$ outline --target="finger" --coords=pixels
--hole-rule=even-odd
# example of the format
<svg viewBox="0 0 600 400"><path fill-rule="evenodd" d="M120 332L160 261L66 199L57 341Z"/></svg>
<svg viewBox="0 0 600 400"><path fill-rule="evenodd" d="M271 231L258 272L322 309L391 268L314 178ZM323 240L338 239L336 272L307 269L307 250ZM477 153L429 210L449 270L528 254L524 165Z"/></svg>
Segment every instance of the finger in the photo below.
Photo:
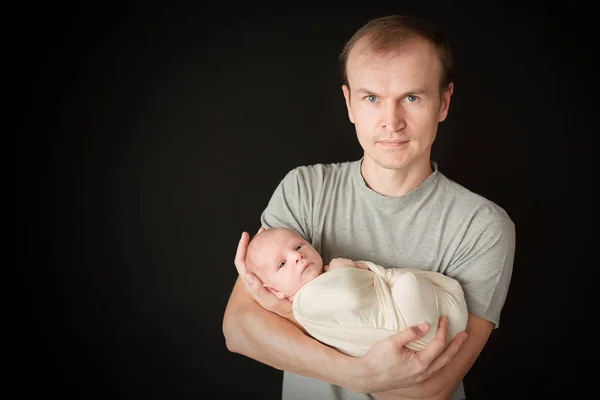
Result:
<svg viewBox="0 0 600 400"><path fill-rule="evenodd" d="M419 352L419 357L425 364L429 365L435 361L442 352L446 349L447 343L447 337L448 321L447 316L440 316L439 322L435 337L432 341L428 346L428 347Z"/></svg>
<svg viewBox="0 0 600 400"><path fill-rule="evenodd" d="M448 364L454 357L458 352L462 346L467 336L466 332L462 332L457 334L447 347L430 365L427 370L427 373L433 374Z"/></svg>
<svg viewBox="0 0 600 400"><path fill-rule="evenodd" d="M359 268L368 270L369 269L367 265L363 262L356 262L356 264Z"/></svg>
<svg viewBox="0 0 600 400"><path fill-rule="evenodd" d="M246 291L254 298L258 297L262 290L266 290L263 285L259 278L257 278L253 273L249 272L242 277L244 281Z"/></svg>
<svg viewBox="0 0 600 400"><path fill-rule="evenodd" d="M323 269L324 272L327 272L329 269L329 264L327 265L325 265Z"/></svg>
<svg viewBox="0 0 600 400"><path fill-rule="evenodd" d="M261 227L255 235L255 236L259 234L264 231L265 231L265 228L261 226Z"/></svg>
<svg viewBox="0 0 600 400"><path fill-rule="evenodd" d="M246 272L245 258L249 240L249 236L247 232L243 232L238 245L234 262L239 275L243 278Z"/></svg>
<svg viewBox="0 0 600 400"><path fill-rule="evenodd" d="M246 292L250 294L253 299L257 301L260 305L269 310L276 304L279 300L272 292L265 288L261 280L252 273L247 273L245 276L245 286Z"/></svg>

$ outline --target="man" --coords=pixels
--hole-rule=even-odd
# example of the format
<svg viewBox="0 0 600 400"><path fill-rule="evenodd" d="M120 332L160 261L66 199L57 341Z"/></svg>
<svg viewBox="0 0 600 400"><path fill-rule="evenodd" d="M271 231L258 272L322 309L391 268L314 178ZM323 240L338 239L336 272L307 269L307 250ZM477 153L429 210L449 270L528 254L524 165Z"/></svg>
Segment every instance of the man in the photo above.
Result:
<svg viewBox="0 0 600 400"><path fill-rule="evenodd" d="M361 160L337 164L304 166L291 170L279 184L261 218L262 229L281 225L296 230L318 250L326 262L335 257L369 260L386 267L413 267L440 272L459 281L464 290L469 312L467 329L446 343L447 320L442 318L438 327L415 326L379 342L362 358L347 357L304 334L292 318L290 303L274 298L255 277L245 271L245 253L249 237L245 231L238 246L235 263L241 278L236 283L224 315L223 330L229 349L284 371L283 399L365 399L371 394L383 399L465 399L462 380L484 347L493 328L497 327L511 277L515 246L515 225L502 208L445 177L430 158L438 126L447 116L453 91L451 50L442 36L426 22L402 16L389 16L370 21L348 41L341 55L344 83L342 87L350 120L354 125L364 155ZM428 329L437 329L436 339L420 353L409 350L403 345L424 335Z"/></svg>

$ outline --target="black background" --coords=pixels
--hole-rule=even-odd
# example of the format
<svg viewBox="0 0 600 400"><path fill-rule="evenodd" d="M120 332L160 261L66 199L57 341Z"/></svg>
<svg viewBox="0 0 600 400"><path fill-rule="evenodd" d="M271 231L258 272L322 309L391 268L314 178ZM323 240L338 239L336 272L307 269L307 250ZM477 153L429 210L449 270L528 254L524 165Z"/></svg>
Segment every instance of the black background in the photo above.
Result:
<svg viewBox="0 0 600 400"><path fill-rule="evenodd" d="M355 160L362 155L344 106L336 55L350 35L370 18L392 13L415 15L439 24L453 45L455 60L455 88L448 119L442 123L432 154L442 173L504 207L517 225L517 247L513 279L499 327L465 381L468 399L577 398L594 383L590 366L596 364L597 306L596 196L595 137L598 132L598 39L592 12L571 2L549 6L537 2L487 3L443 2L402 2L363 9L342 4L331 8L296 6L287 8L174 2L127 2L78 5L48 5L24 18L16 35L25 41L15 63L29 78L33 115L24 121L32 133L22 136L18 204L25 209L20 225L26 228L24 257L32 290L32 329L24 331L22 391L80 399L198 399L208 397L278 399L282 372L226 350L221 328L224 309L236 276L233 260L240 232L258 230L259 216L275 187L288 170L298 165Z"/></svg>

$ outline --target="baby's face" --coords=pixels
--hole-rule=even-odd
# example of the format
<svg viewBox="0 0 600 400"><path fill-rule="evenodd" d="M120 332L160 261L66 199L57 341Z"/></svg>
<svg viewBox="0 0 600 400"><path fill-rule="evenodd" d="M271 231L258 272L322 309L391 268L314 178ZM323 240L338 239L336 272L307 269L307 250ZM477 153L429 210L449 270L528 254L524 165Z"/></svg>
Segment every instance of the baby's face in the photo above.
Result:
<svg viewBox="0 0 600 400"><path fill-rule="evenodd" d="M323 269L323 261L318 252L298 234L287 230L278 229L270 233L261 250L262 264L261 278L264 284L280 298L292 298L301 286L310 281L321 274Z"/></svg>

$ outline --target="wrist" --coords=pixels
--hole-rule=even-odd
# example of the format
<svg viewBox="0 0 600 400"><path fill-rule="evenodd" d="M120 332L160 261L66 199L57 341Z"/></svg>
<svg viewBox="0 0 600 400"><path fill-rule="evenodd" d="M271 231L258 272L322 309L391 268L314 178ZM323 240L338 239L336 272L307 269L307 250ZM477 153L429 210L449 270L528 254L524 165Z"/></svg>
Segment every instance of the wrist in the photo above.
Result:
<svg viewBox="0 0 600 400"><path fill-rule="evenodd" d="M339 352L340 357L337 358L336 362L332 367L334 371L338 371L339 375L340 375L337 380L339 381L338 385L349 389L357 393L368 393L365 389L365 372L361 358L349 356Z"/></svg>

